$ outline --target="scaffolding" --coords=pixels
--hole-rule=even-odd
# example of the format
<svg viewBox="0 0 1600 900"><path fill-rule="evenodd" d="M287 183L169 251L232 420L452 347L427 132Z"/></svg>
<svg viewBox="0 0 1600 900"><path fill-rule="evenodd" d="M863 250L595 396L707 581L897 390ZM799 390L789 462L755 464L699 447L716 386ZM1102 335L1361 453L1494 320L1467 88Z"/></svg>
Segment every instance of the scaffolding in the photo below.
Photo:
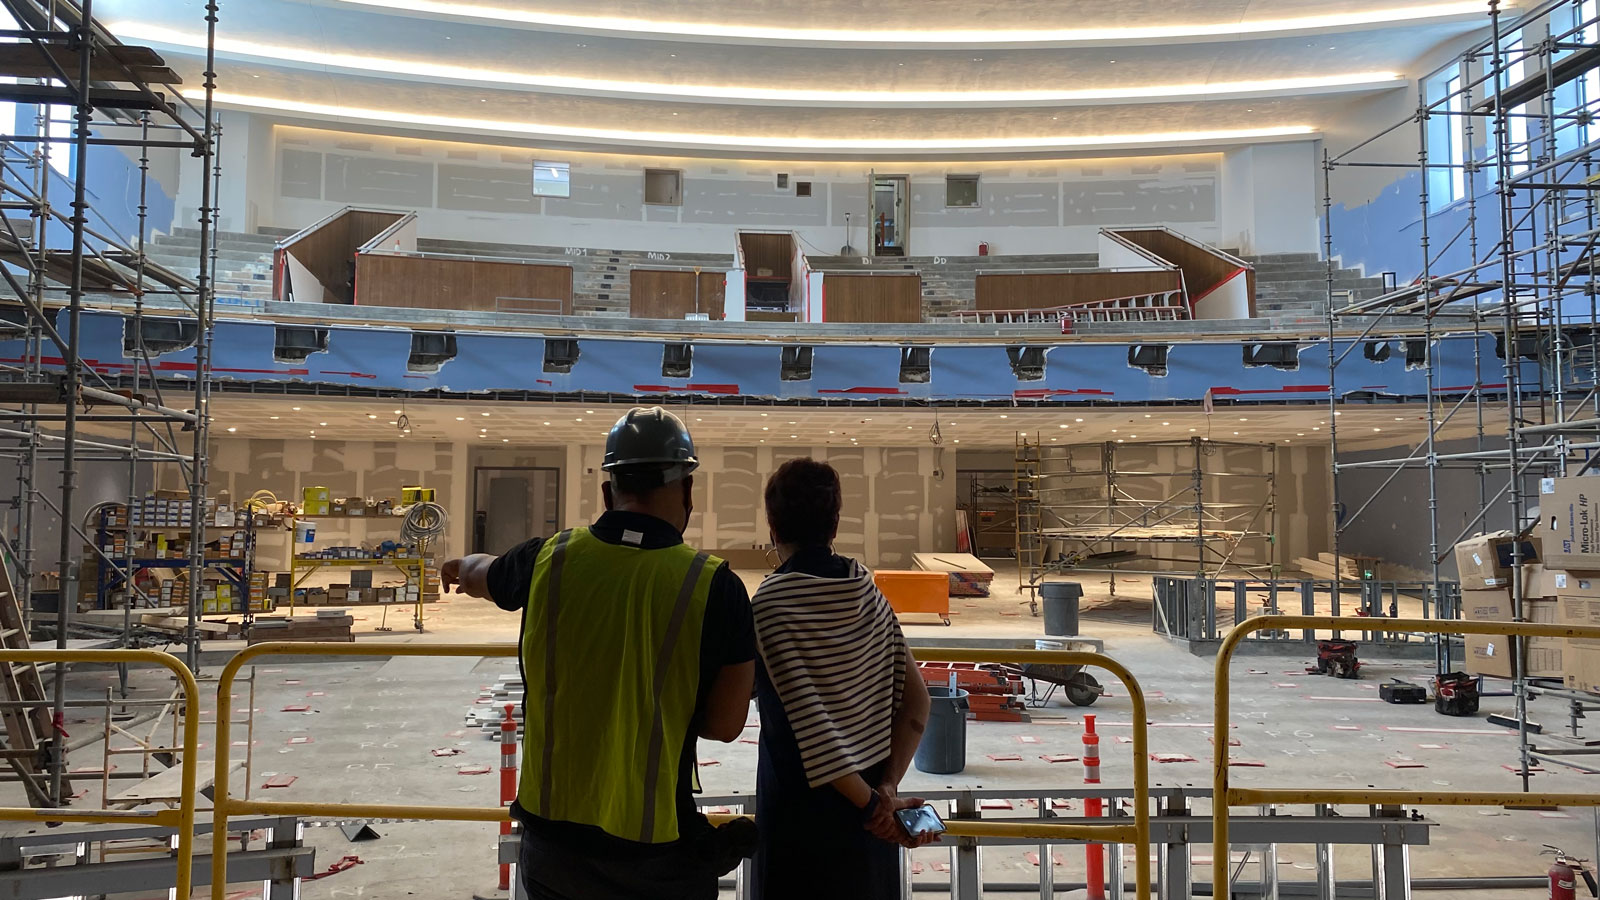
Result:
<svg viewBox="0 0 1600 900"><path fill-rule="evenodd" d="M0 453L18 468L14 513L16 598L26 625L17 639L26 647L34 634L47 635L63 650L72 638L87 637L109 646L137 646L139 629L131 616L136 594L149 602L135 582L131 520L126 553L118 560L101 549L78 493L79 466L93 462L126 464L130 497L154 466L176 466L189 491L191 518L186 658L190 670L198 668L201 571L204 563L211 348L220 132L213 113L217 1L203 4L207 41L199 106L180 91L181 78L153 49L123 45L93 18L92 0L0 0L15 27L0 35L0 72L14 83L0 84L0 99L38 108L33 129L0 125L0 317L25 349L18 362L0 369ZM200 257L193 279L146 259L145 241L151 230L149 195L153 153L187 156L198 170ZM137 224L121 231L89 203L90 148L113 147L138 158ZM129 588L121 632L111 637L73 621L83 576L106 566L118 573ZM124 342L129 365L80 357L80 315L90 299L131 308ZM35 549L44 528L44 508L59 520L59 593L53 617L34 617L31 587L41 567ZM157 337L177 337L163 349L193 348L192 380L159 379L148 342ZM48 740L48 790L39 805L64 806L65 745ZM59 729L66 706L65 666L56 666L53 678L51 722ZM66 211L52 194L52 180L71 184ZM47 490L48 464L60 462L59 493ZM71 122L61 122L52 112L70 108ZM64 178L52 166L66 154Z"/></svg>
<svg viewBox="0 0 1600 900"><path fill-rule="evenodd" d="M1404 472L1422 473L1427 485L1432 594L1441 617L1454 616L1443 600L1440 566L1455 543L1498 520L1521 531L1530 525L1528 487L1533 478L1580 473L1600 456L1600 383L1596 379L1595 251L1600 235L1596 206L1596 111L1600 111L1600 27L1595 0L1549 0L1510 17L1499 0L1488 0L1487 36L1420 81L1414 113L1343 152L1324 152L1324 247L1328 268L1328 335L1359 317L1370 317L1363 339L1382 322L1415 329L1416 341L1405 348L1427 371L1426 436L1401 457L1340 462L1339 406L1374 399L1338 379L1359 339L1342 352L1329 348L1329 437L1334 463L1335 558L1345 535L1383 492ZM1363 169L1382 169L1415 179L1418 189L1418 274L1413 282L1376 298L1339 306L1334 303L1336 177ZM1437 338L1448 332L1494 336L1499 360L1475 350L1472 385L1438 384ZM1440 477L1443 472L1464 472L1478 484L1476 511L1457 535L1440 529ZM1520 648L1511 658L1524 791L1535 756L1527 725L1528 681ZM1467 415L1476 418L1476 446L1461 452L1440 452L1436 439L1446 425ZM1513 541L1511 606L1515 620L1525 621L1522 542ZM1350 497L1346 476L1355 468L1388 472L1373 492ZM1396 161L1386 144L1415 134L1416 161ZM1440 674L1451 669L1451 641L1442 635L1435 642L1435 665Z"/></svg>
<svg viewBox="0 0 1600 900"><path fill-rule="evenodd" d="M1033 591L1049 577L1071 571L1100 571L1115 574L1163 574L1190 569L1199 577L1216 577L1226 571L1276 573L1277 559L1276 445L1217 441L1197 437L1173 441L1062 443L1019 435L1016 454L1017 542L1023 589Z"/></svg>

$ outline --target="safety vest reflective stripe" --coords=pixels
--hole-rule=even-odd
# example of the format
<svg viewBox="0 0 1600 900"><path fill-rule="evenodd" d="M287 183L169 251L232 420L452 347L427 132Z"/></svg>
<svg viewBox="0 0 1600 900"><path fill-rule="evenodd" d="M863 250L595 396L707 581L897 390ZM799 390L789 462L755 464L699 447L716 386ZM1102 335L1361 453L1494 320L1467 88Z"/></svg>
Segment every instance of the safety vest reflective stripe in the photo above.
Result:
<svg viewBox="0 0 1600 900"><path fill-rule="evenodd" d="M696 584L709 556L708 552L700 551L694 558L680 588L669 624L657 657L653 679L651 701L653 710L651 731L646 758L645 795L647 802L639 841L649 842L655 826L656 804L647 801L655 796L658 785L664 728L661 701L667 675Z"/></svg>
<svg viewBox="0 0 1600 900"><path fill-rule="evenodd" d="M554 723L557 695L557 624L561 595L561 578L565 563L566 549L572 535L571 529L559 533L551 556L545 628L545 672L544 723ZM550 818L550 807L553 791L555 736L553 728L546 727L542 751L542 781L539 808L539 816Z"/></svg>

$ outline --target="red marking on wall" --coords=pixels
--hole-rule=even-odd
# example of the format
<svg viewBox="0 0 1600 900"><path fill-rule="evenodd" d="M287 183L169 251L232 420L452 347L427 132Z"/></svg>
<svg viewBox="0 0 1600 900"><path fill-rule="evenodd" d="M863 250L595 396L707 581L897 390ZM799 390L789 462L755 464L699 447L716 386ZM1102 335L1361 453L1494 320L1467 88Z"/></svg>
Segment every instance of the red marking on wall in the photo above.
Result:
<svg viewBox="0 0 1600 900"><path fill-rule="evenodd" d="M545 379L536 379L536 383L540 384L553 386L553 381Z"/></svg>
<svg viewBox="0 0 1600 900"><path fill-rule="evenodd" d="M1221 396L1256 395L1270 394L1327 393L1330 389L1330 385L1323 384L1319 385L1288 385L1281 388L1271 389L1241 389L1230 387L1210 387L1211 394Z"/></svg>
<svg viewBox="0 0 1600 900"><path fill-rule="evenodd" d="M1080 395L1113 397L1115 392L1098 389L1066 389L1030 388L1028 389L1018 389L1013 392L1014 398L1029 398L1034 399L1061 396L1075 396Z"/></svg>
<svg viewBox="0 0 1600 900"><path fill-rule="evenodd" d="M1191 318L1195 318L1192 314L1202 300L1239 275L1248 271L1248 267L1238 267L1211 287L1197 295L1190 298L1189 305Z"/></svg>
<svg viewBox="0 0 1600 900"><path fill-rule="evenodd" d="M634 384L634 390L644 392L668 392L676 390L684 390L723 395L738 395L740 386L736 384L700 384L690 383L680 388L664 385L648 385Z"/></svg>
<svg viewBox="0 0 1600 900"><path fill-rule="evenodd" d="M866 394L903 395L907 393L903 389L888 387L859 386L846 389L819 389L818 394Z"/></svg>
<svg viewBox="0 0 1600 900"><path fill-rule="evenodd" d="M326 375L340 375L357 378L375 379L378 377L374 374L351 371L342 371L320 370L319 374ZM424 378L428 376L408 376L406 377L420 377Z"/></svg>

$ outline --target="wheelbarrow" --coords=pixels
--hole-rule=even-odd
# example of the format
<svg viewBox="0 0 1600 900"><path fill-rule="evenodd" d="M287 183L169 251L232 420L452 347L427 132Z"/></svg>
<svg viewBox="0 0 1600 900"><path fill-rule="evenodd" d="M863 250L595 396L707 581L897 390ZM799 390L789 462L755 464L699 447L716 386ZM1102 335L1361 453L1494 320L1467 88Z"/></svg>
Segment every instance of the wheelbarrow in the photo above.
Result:
<svg viewBox="0 0 1600 900"><path fill-rule="evenodd" d="M1007 667L1009 672L1026 680L1029 686L1028 705L1037 708L1047 705L1059 689L1064 691L1067 700L1075 706L1086 707L1094 704L1104 691L1100 683L1080 665L1042 664L1026 664Z"/></svg>

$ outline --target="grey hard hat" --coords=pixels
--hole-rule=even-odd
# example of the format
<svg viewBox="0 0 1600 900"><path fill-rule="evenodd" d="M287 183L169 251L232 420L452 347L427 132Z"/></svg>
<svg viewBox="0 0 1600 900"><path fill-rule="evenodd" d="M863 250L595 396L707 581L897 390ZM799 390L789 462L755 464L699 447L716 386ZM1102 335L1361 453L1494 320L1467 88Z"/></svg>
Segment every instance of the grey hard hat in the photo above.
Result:
<svg viewBox="0 0 1600 900"><path fill-rule="evenodd" d="M660 472L662 485L680 480L698 468L697 455L688 429L679 418L660 407L632 409L616 422L608 434L602 468L607 471L620 473L635 470Z"/></svg>

